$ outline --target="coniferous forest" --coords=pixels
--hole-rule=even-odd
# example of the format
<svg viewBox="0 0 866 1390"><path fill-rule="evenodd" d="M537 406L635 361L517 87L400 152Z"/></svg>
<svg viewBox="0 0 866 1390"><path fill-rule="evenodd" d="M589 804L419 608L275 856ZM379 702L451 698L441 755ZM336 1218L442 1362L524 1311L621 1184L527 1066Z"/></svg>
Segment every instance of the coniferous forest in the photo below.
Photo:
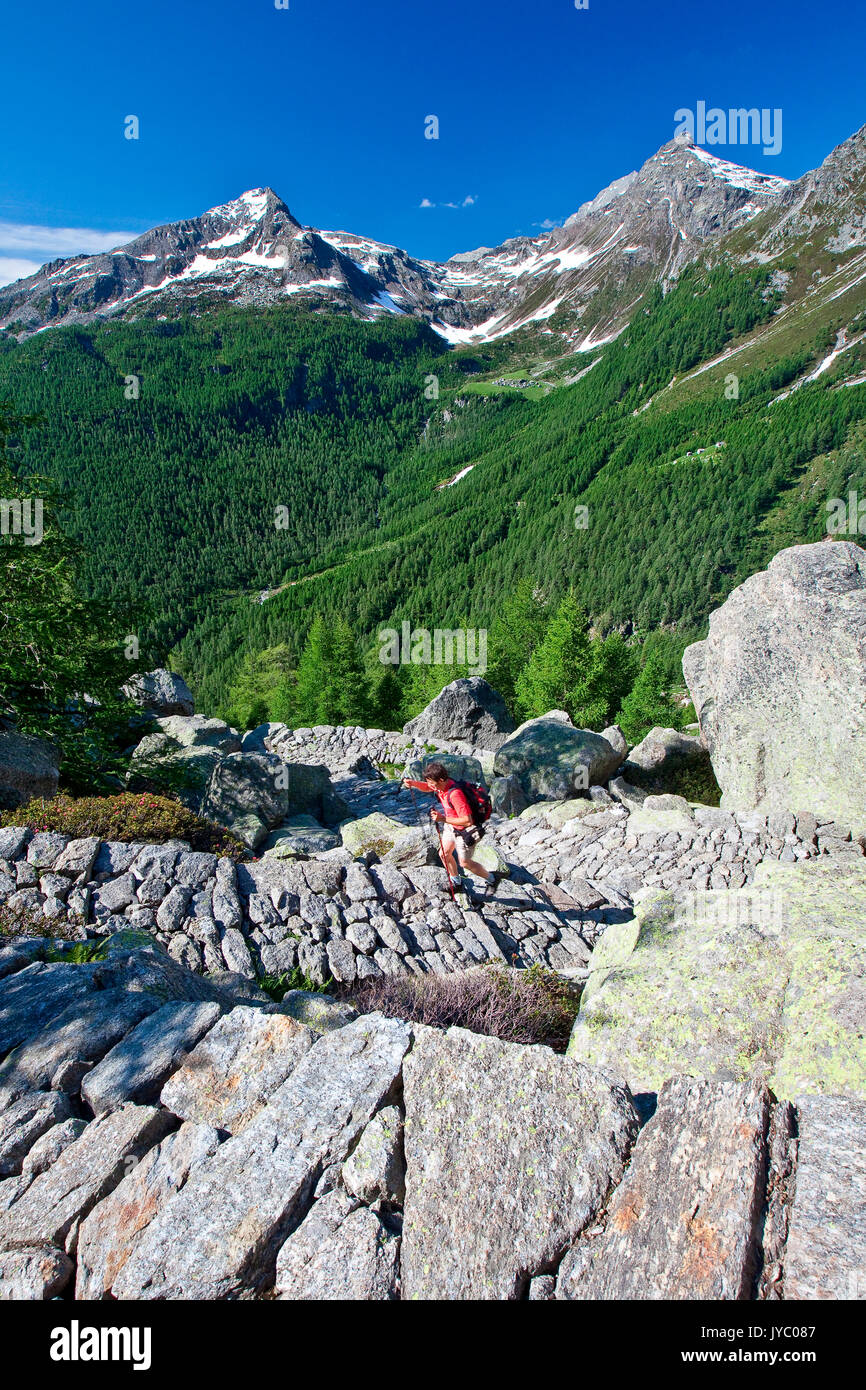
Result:
<svg viewBox="0 0 866 1390"><path fill-rule="evenodd" d="M114 320L0 342L0 396L32 422L7 432L7 464L21 478L43 473L52 479L57 525L80 544L82 584L89 598L128 614L118 637L186 675L202 708L247 726L270 716L295 722L402 723L461 670L380 665L377 633L387 625L488 630L490 670L519 714L528 716L558 703L595 728L617 716L641 672L650 704L678 684L678 657L728 591L786 544L819 539L826 529L824 499L864 483L865 387L833 391L832 374L774 401L827 348L826 334L742 378L734 400L716 382L662 404L670 384L773 317L779 299L765 270L730 273L691 268L668 294L656 289L627 329L574 384L558 384L539 399L480 393L473 384L521 349L520 340L455 351L423 323L393 316L368 324L341 313L313 314L291 305L261 311L219 306L166 319ZM586 654L579 678L573 672L576 650ZM808 483L813 474L822 482L812 500Z"/></svg>

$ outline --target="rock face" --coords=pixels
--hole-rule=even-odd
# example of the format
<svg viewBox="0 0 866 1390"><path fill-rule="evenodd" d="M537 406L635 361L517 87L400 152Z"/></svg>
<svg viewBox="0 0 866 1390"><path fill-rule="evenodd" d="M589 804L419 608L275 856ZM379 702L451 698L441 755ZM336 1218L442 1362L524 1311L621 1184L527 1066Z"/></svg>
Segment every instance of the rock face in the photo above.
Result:
<svg viewBox="0 0 866 1390"><path fill-rule="evenodd" d="M455 1029L444 1032L372 1014L356 1018L344 1004L295 991L279 1006L253 997L229 1009L190 1053L178 1055L158 1029L154 1043L173 1069L154 1106L129 1103L95 1118L86 1098L90 1073L36 1068L31 1074L44 1088L0 1099L0 1151L12 1173L0 1179L0 1299L49 1299L74 1284L77 1299L247 1298L262 1292L283 1300L392 1300L397 1298L730 1299L861 1297L866 1254L866 1107L862 1096L814 1095L776 1104L759 1083L672 1076L656 1097L636 1098L647 1122L637 1138L637 1105L611 1075L536 1046L524 1047ZM29 1060L51 1056L50 1033L77 1038L76 1053L91 1059L105 1046L105 1025L93 1005L124 989L130 1002L143 1003L142 982L169 986L176 1001L216 987L168 958L170 972L159 975L152 945L139 946L140 968L128 942L104 961L34 972L21 948L7 980L41 981L57 1016L42 1019ZM829 997L825 976L795 975L791 1013L832 1077L838 1072L816 1018ZM412 886L393 868L355 866L370 884L379 874L396 895ZM93 985L77 997L75 1019L55 973ZM152 1048L142 1045L129 1058L140 1070ZM842 1002L856 1013L857 996Z"/></svg>
<svg viewBox="0 0 866 1390"><path fill-rule="evenodd" d="M859 833L866 831L866 797L862 794L866 760L866 552L851 541L793 547L776 554L766 571L750 576L710 618L708 639L685 650L683 667L726 808L774 812L814 810L824 819L841 819Z"/></svg>
<svg viewBox="0 0 866 1390"><path fill-rule="evenodd" d="M446 686L422 712L404 726L404 733L422 741L441 739L462 741L484 749L497 750L516 727L501 696L481 677L472 677L457 680Z"/></svg>
<svg viewBox="0 0 866 1390"><path fill-rule="evenodd" d="M499 748L495 756L494 770L497 777L517 776L529 802L545 799L567 799L575 793L607 782L622 761L622 752L611 745L602 735L573 727L567 717L559 711L523 723Z"/></svg>
<svg viewBox="0 0 866 1390"><path fill-rule="evenodd" d="M220 1019L184 1060L162 1091L161 1103L178 1116L236 1135L258 1113L314 1041L315 1033L286 1015L265 1014L240 1005Z"/></svg>
<svg viewBox="0 0 866 1390"><path fill-rule="evenodd" d="M35 1246L26 1246L10 1251L0 1252L0 1301L41 1301L51 1299L59 1295L69 1282L74 1272L73 1261L61 1251L50 1245L44 1244Z"/></svg>
<svg viewBox="0 0 866 1390"><path fill-rule="evenodd" d="M143 1104L156 1100L166 1079L175 1069L181 1056L192 1048L219 1018L220 1006L214 1002L172 1002L165 1005L140 1023L89 1072L82 1084L82 1096L96 1115L112 1110L132 1101Z"/></svg>
<svg viewBox="0 0 866 1390"><path fill-rule="evenodd" d="M692 894L678 903L663 893L638 904L636 920L610 926L595 950L569 1048L570 1057L606 1068L625 1079L633 1091L657 1091L669 1075L693 1070L704 1076L767 1084L780 1099L812 1094L866 1094L866 1043L864 1039L866 952L866 867L861 859L846 869L813 866L761 865L752 888Z"/></svg>
<svg viewBox="0 0 866 1390"><path fill-rule="evenodd" d="M52 745L44 740L15 733L0 731L0 810L13 809L35 798L51 799L57 792L59 773L58 755Z"/></svg>
<svg viewBox="0 0 866 1390"><path fill-rule="evenodd" d="M387 1301L397 1298L400 1239L373 1211L354 1202L345 1192L335 1190L320 1199L306 1219L279 1251L276 1268L276 1290L282 1299L312 1301Z"/></svg>
<svg viewBox="0 0 866 1390"><path fill-rule="evenodd" d="M112 1191L125 1174L128 1159L133 1163L151 1148L171 1128L172 1118L166 1110L128 1105L93 1122L76 1141L68 1146L53 1165L33 1182L8 1211L0 1215L0 1250L24 1243L48 1242L73 1254L76 1248L80 1223L95 1205Z"/></svg>
<svg viewBox="0 0 866 1390"><path fill-rule="evenodd" d="M177 715L191 716L194 712L194 703L192 694L182 677L170 672L162 667L152 672L138 676L124 688L126 694L143 709L160 716Z"/></svg>
<svg viewBox="0 0 866 1390"><path fill-rule="evenodd" d="M415 1044L404 1066L406 1117L405 1141L407 1169L402 1259L403 1298L415 1299L514 1299L520 1297L532 1276L552 1270L569 1244L595 1219L621 1175L638 1126L630 1096L598 1073L576 1065L540 1046L527 1049L452 1027L446 1034L417 1026Z"/></svg>
<svg viewBox="0 0 866 1390"><path fill-rule="evenodd" d="M838 1097L806 1097L798 1103L799 1137L795 1192L790 1219L787 1248L784 1260L784 1298L789 1299L866 1299L866 1267L863 1260L866 1247L866 1149L863 1144L866 1127L866 1102Z"/></svg>
<svg viewBox="0 0 866 1390"><path fill-rule="evenodd" d="M145 1154L139 1163L134 1165L110 1195L100 1202L82 1224L78 1239L76 1293L77 1299L102 1299L107 1297L131 1255L140 1243L143 1233L173 1195L183 1187L191 1171L216 1151L220 1141L216 1130L206 1125L186 1123Z"/></svg>
<svg viewBox="0 0 866 1390"><path fill-rule="evenodd" d="M612 1197L603 1233L581 1238L562 1261L556 1287L556 1298L590 1300L700 1299L704 1300L753 1298L758 1268L761 1209L764 1191L770 1100L767 1089L679 1077L665 1083L656 1112L639 1136L627 1174Z"/></svg>
<svg viewBox="0 0 866 1390"><path fill-rule="evenodd" d="M113 1293L119 1298L209 1298L225 1296L236 1290L266 1286L274 1280L276 1253L305 1210L315 1178L326 1167L342 1161L398 1078L411 1035L406 1025L371 1015L321 1037L253 1120L194 1171L186 1185L153 1221L125 1267Z"/></svg>

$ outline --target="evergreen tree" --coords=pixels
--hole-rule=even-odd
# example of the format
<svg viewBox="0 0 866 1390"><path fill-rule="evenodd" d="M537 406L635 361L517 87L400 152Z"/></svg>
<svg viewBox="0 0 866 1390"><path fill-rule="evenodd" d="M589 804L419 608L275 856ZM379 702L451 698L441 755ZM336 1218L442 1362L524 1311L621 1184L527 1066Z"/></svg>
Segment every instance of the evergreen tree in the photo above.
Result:
<svg viewBox="0 0 866 1390"><path fill-rule="evenodd" d="M284 703L294 725L338 724L366 724L370 715L369 686L351 629L345 619L331 620L318 613L313 621L295 676L278 694L277 703Z"/></svg>
<svg viewBox="0 0 866 1390"><path fill-rule="evenodd" d="M664 649L650 650L630 693L623 701L616 720L630 744L635 745L654 727L681 728L684 720L684 710L669 695L669 665Z"/></svg>
<svg viewBox="0 0 866 1390"><path fill-rule="evenodd" d="M403 716L404 694L403 688L393 668L385 666L373 685L372 696L373 718L377 727L381 727L388 731L396 731L401 729L406 720Z"/></svg>
<svg viewBox="0 0 866 1390"><path fill-rule="evenodd" d="M226 721L240 729L251 729L271 719L280 719L282 715L280 693L290 670L291 654L288 646L283 645L257 653L248 652L230 690L224 714Z"/></svg>
<svg viewBox="0 0 866 1390"><path fill-rule="evenodd" d="M544 637L516 681L518 711L526 718L536 717L553 709L564 709L578 728L604 728L608 706L604 686L604 663L601 643L591 641L587 616L571 589L562 600L547 627Z"/></svg>
<svg viewBox="0 0 866 1390"><path fill-rule="evenodd" d="M346 725L368 725L371 714L371 702L368 682L355 638L348 623L344 618L340 618L334 624L331 636L330 668L328 674L328 684L330 704L328 717L324 722Z"/></svg>
<svg viewBox="0 0 866 1390"><path fill-rule="evenodd" d="M514 591L504 602L491 627L489 635L490 663L486 679L501 694L510 710L515 708L518 677L544 636L549 614L548 605L532 578L526 577L519 581Z"/></svg>
<svg viewBox="0 0 866 1390"><path fill-rule="evenodd" d="M153 664L129 637L137 628L130 614L119 615L103 603L81 596L81 551L58 525L59 500L55 486L45 478L14 476L6 463L4 446L7 435L35 422L0 406L0 496L8 503L22 505L39 540L25 545L23 531L15 535L16 521L0 540L0 724L52 741L60 749L63 784L71 790L105 789L116 784L116 775L122 768L122 750L129 741L129 720L138 710L120 691L125 681Z"/></svg>
<svg viewBox="0 0 866 1390"><path fill-rule="evenodd" d="M314 618L300 659L295 677L287 683L283 697L285 705L290 713L290 722L298 726L310 726L329 722L328 711L334 702L330 681L333 650L332 631L322 614L317 614Z"/></svg>

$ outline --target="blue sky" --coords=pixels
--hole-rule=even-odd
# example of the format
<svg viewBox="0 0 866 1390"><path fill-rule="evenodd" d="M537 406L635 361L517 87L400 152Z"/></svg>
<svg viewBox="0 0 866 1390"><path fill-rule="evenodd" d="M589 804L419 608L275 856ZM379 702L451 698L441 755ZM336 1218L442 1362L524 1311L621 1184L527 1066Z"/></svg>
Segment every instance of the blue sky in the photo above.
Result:
<svg viewBox="0 0 866 1390"><path fill-rule="evenodd" d="M708 6L689 0L590 0L586 10L569 0L295 0L284 10L269 0L163 0L126 6L113 0L46 1L7 9L3 24L6 58L0 96L0 283L56 256L106 249L154 225L197 214L254 186L272 185L301 222L327 229L350 229L437 259L562 220L608 183L639 165L674 134L676 109L697 106L779 108L783 111L783 149L773 157L757 146L711 146L713 153L767 172L795 178L866 122L866 10L844 0L731 0ZM138 115L140 139L124 139L124 117ZM424 139L426 116L439 118L439 140Z"/></svg>

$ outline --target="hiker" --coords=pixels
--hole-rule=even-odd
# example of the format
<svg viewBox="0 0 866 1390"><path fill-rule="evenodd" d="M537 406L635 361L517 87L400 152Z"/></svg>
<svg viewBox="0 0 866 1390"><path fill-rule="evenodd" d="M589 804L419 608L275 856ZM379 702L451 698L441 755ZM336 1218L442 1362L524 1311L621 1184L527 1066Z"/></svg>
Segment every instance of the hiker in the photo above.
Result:
<svg viewBox="0 0 866 1390"><path fill-rule="evenodd" d="M425 781L415 781L404 778L402 784L418 790L435 793L443 809L430 808L430 819L443 825L440 837L440 854L453 888L468 890L469 884L459 870L467 870L481 879L490 889L495 886L502 874L488 872L482 864L471 858L472 847L479 842L483 834L483 826L478 824L467 794L473 789L457 783L450 775L443 763L431 762L424 768Z"/></svg>

